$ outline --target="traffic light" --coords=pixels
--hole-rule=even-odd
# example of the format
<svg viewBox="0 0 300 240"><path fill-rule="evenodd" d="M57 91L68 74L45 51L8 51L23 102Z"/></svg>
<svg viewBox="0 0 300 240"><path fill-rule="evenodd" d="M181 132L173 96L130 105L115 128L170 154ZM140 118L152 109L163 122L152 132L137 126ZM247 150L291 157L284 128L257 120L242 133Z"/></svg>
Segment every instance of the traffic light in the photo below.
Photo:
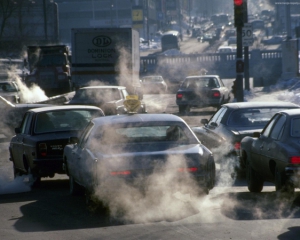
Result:
<svg viewBox="0 0 300 240"><path fill-rule="evenodd" d="M244 0L234 0L234 26L237 27L243 27L244 25L244 17L243 15L244 9L243 10Z"/></svg>

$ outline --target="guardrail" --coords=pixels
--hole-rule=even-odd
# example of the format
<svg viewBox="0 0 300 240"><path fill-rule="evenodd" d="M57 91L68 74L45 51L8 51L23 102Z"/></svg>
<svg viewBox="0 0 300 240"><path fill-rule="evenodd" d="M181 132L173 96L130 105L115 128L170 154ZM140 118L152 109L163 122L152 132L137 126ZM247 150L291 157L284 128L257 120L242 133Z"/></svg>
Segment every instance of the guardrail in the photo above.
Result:
<svg viewBox="0 0 300 240"><path fill-rule="evenodd" d="M195 75L200 74L200 70L204 68L208 71L208 74L215 74L220 75L221 78L236 78L236 72L235 66L236 62L236 53L206 53L204 54L196 54L169 56L160 55L154 56L141 57L140 61L142 73L140 74L158 74L163 76L171 82L178 82L188 75ZM282 66L282 50L262 50L256 49L249 52L249 71L250 77L262 79L272 79L269 81L263 81L266 85L273 84L280 77Z"/></svg>

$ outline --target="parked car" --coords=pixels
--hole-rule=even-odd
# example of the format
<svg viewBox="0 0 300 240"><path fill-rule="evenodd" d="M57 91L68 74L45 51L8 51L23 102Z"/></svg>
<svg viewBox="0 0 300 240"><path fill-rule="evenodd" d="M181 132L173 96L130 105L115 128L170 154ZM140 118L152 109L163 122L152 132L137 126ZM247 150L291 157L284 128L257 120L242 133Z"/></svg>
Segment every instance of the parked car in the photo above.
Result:
<svg viewBox="0 0 300 240"><path fill-rule="evenodd" d="M13 104L19 103L21 102L20 95L20 90L16 82L15 81L11 81L7 80L8 81L0 81L0 96L4 98L8 101L9 101Z"/></svg>
<svg viewBox="0 0 300 240"><path fill-rule="evenodd" d="M190 76L186 77L176 94L176 103L179 108L179 112L182 113L189 112L192 107L209 107L207 106L219 107L223 104L229 102L230 98L230 90L226 87L221 79L218 75L202 75L198 76Z"/></svg>
<svg viewBox="0 0 300 240"><path fill-rule="evenodd" d="M124 86L91 86L87 87L84 87L77 90L73 98L65 104L74 105L89 105L96 106L100 108L104 111L105 115L112 115L123 114L127 112L127 110L124 106L124 102L129 94ZM148 111L146 111L146 106L143 102L140 109L140 112L144 113Z"/></svg>
<svg viewBox="0 0 300 240"><path fill-rule="evenodd" d="M78 137L78 136L92 118L97 117L104 116L103 112L100 108L92 106L54 106L50 107L42 107L28 110L24 116L21 125L15 129L16 135L12 137L9 147L10 159L13 164L14 176L16 177L23 174L32 176L32 186L36 186L40 183L41 177L54 177L55 173L63 174L64 172L62 168L63 150L64 146L67 144L70 137Z"/></svg>
<svg viewBox="0 0 300 240"><path fill-rule="evenodd" d="M162 76L158 75L154 75L152 76L148 76L142 77L141 82L143 93L166 93L168 89L167 84L164 80Z"/></svg>
<svg viewBox="0 0 300 240"><path fill-rule="evenodd" d="M205 125L201 127L191 127L201 142L211 150L214 152L214 148L219 151L218 147L221 147L223 152L220 159L216 157L216 161L222 162L223 158L230 157L234 162L236 173L244 173L245 167L245 162L239 158L241 142L244 137L251 136L254 132L261 131L275 113L287 109L298 109L300 106L293 103L285 102L237 102L233 103L229 103L222 105L220 109L208 120L202 118L201 123Z"/></svg>
<svg viewBox="0 0 300 240"><path fill-rule="evenodd" d="M245 137L241 142L240 154L242 161L246 163L247 182L248 188L250 192L261 192L265 181L275 183L276 191L279 192L293 193L295 188L300 188L300 175L299 177L300 166L300 109L280 111L279 113L275 114L262 131L257 131L251 136Z"/></svg>
<svg viewBox="0 0 300 240"><path fill-rule="evenodd" d="M87 196L94 196L93 199L97 198L96 194L99 187L111 191L117 191L124 184L142 192L142 193L151 187L151 177L155 176L166 177L165 181L169 181L170 186L175 190L178 188L180 183L186 182L186 187L193 185L192 193L206 193L215 186L215 165L213 156L210 150L201 144L184 120L177 116L170 114L132 114L130 115L107 116L93 119L79 139L74 137L70 139L71 144L64 147L64 167L69 177L70 185L70 192L72 195L81 194L85 191ZM112 186L117 181L117 188Z"/></svg>
<svg viewBox="0 0 300 240"><path fill-rule="evenodd" d="M281 44L285 39L285 37L283 36L273 36L269 38L265 38L261 40L261 44L262 43L265 45L270 45Z"/></svg>

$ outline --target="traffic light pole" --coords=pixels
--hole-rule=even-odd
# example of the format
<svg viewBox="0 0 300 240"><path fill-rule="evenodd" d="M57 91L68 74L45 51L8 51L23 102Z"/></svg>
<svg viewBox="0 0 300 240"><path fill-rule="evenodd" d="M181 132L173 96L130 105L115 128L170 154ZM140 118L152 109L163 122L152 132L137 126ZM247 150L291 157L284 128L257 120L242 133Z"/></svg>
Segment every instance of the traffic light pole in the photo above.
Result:
<svg viewBox="0 0 300 240"><path fill-rule="evenodd" d="M242 31L244 24L243 12L244 10L244 2L242 2L246 0L233 0L234 4L234 24L236 28L237 38L237 42L236 63L236 72L235 89L236 89L235 93L235 97L237 102L243 102L244 100L243 84L244 70L243 50L242 37Z"/></svg>
<svg viewBox="0 0 300 240"><path fill-rule="evenodd" d="M237 43L236 62L236 101L239 102L243 102L244 100L243 86L244 68L243 56L242 41L242 26L238 26L236 27L237 37Z"/></svg>
<svg viewBox="0 0 300 240"><path fill-rule="evenodd" d="M250 90L250 84L249 63L249 48L250 47L246 46L244 48L244 72L245 86L245 90L251 91ZM243 13L244 17L244 23L248 23L248 15L247 4L247 0L244 0L243 4L244 9Z"/></svg>

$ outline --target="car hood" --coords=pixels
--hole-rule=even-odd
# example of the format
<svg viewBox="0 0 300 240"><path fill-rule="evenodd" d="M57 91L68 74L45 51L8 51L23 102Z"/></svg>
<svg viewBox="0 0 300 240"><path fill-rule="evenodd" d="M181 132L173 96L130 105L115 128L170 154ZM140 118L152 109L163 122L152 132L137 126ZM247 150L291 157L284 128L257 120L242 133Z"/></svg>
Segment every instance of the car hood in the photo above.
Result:
<svg viewBox="0 0 300 240"><path fill-rule="evenodd" d="M160 144L153 143L155 144L138 144L116 145L106 148L106 153L104 154L98 150L95 154L97 158L102 160L101 163L106 165L106 167L112 170L139 169L153 169L157 167L161 167L167 163L175 167L185 167L186 165L191 166L199 166L199 164L205 164L206 160L210 154L210 152L200 144L190 144L186 145L176 144L166 144L158 143Z"/></svg>

